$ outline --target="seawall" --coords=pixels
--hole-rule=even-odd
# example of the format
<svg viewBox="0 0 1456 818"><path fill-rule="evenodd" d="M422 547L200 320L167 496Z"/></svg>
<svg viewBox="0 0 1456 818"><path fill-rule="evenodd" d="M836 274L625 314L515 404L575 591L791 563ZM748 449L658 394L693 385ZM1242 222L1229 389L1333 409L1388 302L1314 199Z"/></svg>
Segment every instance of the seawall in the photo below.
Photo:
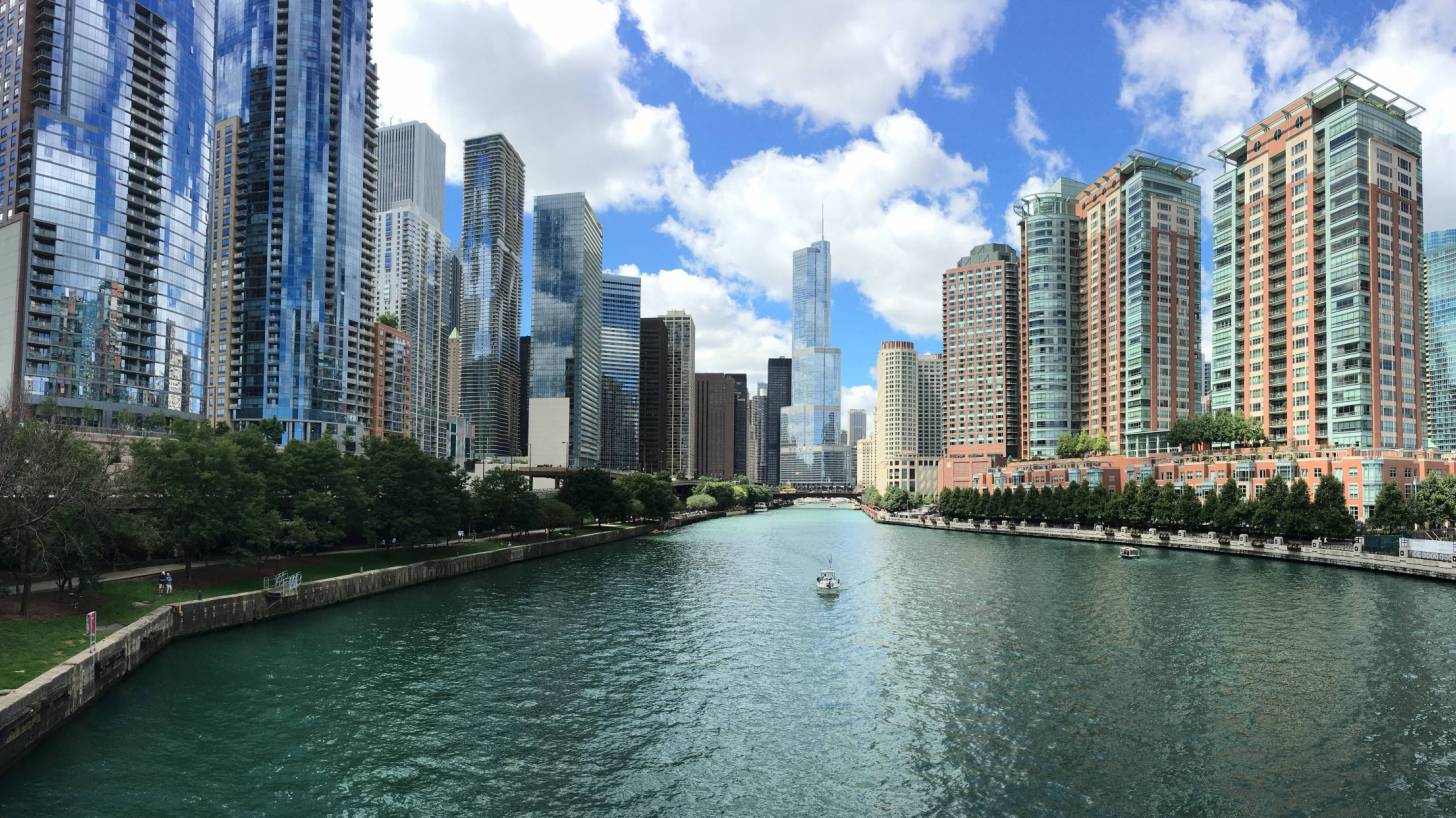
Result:
<svg viewBox="0 0 1456 818"><path fill-rule="evenodd" d="M1270 544L1259 547L1235 541L1224 544L1206 534L1191 534L1102 531L1066 528L1039 524L1018 525L988 521L938 522L892 516L865 508L865 513L876 523L916 527L934 530L1067 540L1142 548L1165 548L1316 564L1447 581L1456 581L1456 564L1422 559L1304 546L1294 551L1282 545Z"/></svg>
<svg viewBox="0 0 1456 818"><path fill-rule="evenodd" d="M296 596L270 600L262 590L166 605L98 641L94 649L80 652L0 699L0 774L5 771L35 746L175 639L267 620L441 579L652 534L654 526L638 526L536 543L508 546L492 551L448 557L299 584ZM663 530L724 515L720 511L690 518L669 520L662 526Z"/></svg>

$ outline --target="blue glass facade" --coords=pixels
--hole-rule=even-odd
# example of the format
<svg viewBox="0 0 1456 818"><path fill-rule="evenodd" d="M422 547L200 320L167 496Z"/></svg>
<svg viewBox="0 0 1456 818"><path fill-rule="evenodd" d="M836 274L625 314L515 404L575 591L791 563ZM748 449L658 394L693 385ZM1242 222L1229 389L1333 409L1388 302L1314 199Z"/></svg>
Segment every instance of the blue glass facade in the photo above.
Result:
<svg viewBox="0 0 1456 818"><path fill-rule="evenodd" d="M558 431L568 432L569 466L594 467L600 463L600 421L602 317L602 228L584 194L570 193L535 197L532 309L531 398L570 398L569 430L538 429L533 417L531 434L554 439Z"/></svg>
<svg viewBox="0 0 1456 818"><path fill-rule="evenodd" d="M351 438L367 419L372 373L371 327L375 312L375 211L377 204L377 91L370 51L370 5L368 0L319 0L309 5L266 0L219 0L217 8L216 118L237 118L240 124L235 177L243 232L223 252L232 254L231 273L237 295L229 344L232 353L231 418L241 424L272 417L283 422L287 438L316 438L330 431Z"/></svg>
<svg viewBox="0 0 1456 818"><path fill-rule="evenodd" d="M212 3L201 0L155 0L144 5L118 0L51 0L3 10L16 42L27 41L23 79L19 59L6 60L6 97L0 119L0 200L6 205L0 223L0 287L25 297L14 305L13 337L0 340L0 391L29 403L53 400L59 413L89 425L112 426L119 414L201 418L206 333L205 294L211 136L214 23ZM32 30L27 34L19 17L29 11Z"/></svg>
<svg viewBox="0 0 1456 818"><path fill-rule="evenodd" d="M639 468L640 349L641 313L641 277L610 275L603 275L602 297L601 376L601 466L608 469L628 471Z"/></svg>
<svg viewBox="0 0 1456 818"><path fill-rule="evenodd" d="M1426 363L1426 402L1427 446L1440 451L1456 451L1456 229L1425 233L1423 255L1425 267L1426 310L1425 331Z"/></svg>
<svg viewBox="0 0 1456 818"><path fill-rule="evenodd" d="M781 410L780 437L780 482L798 487L840 486L851 484L849 447L840 443L840 349L831 346L831 256L829 242L821 240L795 252L793 265L791 405Z"/></svg>
<svg viewBox="0 0 1456 818"><path fill-rule="evenodd" d="M523 436L518 412L522 362L519 355L524 221L524 164L513 146L500 134L466 140L464 151L463 216L460 253L463 267L460 325L462 341L461 412L476 426L476 450L484 455L509 456L520 451Z"/></svg>

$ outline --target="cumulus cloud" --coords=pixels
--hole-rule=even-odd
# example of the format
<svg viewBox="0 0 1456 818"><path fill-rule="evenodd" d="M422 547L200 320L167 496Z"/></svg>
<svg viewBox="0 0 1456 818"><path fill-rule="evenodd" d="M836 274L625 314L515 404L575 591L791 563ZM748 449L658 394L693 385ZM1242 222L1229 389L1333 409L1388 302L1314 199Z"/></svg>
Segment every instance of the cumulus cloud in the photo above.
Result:
<svg viewBox="0 0 1456 818"><path fill-rule="evenodd" d="M380 67L381 111L385 121L423 120L441 133L447 144L449 177L460 179L464 139L503 132L523 156L530 194L584 190L596 208L657 202L673 178L690 172L687 142L676 106L643 104L622 79L633 58L615 35L621 11L611 0L420 0L374 4L375 54Z"/></svg>
<svg viewBox="0 0 1456 818"><path fill-rule="evenodd" d="M642 279L642 315L657 316L671 309L682 309L693 317L695 327L696 367L699 372L742 372L747 374L750 391L758 381L766 381L767 358L788 355L790 347L790 329L785 323L757 315L752 302L732 292L728 286L716 278L679 269L669 269L644 274L634 265L625 265L614 271L620 274L640 275Z"/></svg>
<svg viewBox="0 0 1456 818"><path fill-rule="evenodd" d="M1032 161L1033 167L1004 213L1005 227L1005 241L1013 245L1019 242L1018 219L1014 211L1015 206L1024 196L1049 190L1057 179L1068 172L1071 162L1065 153L1049 146L1048 136L1040 125L1036 114L1024 89L1018 88L1015 93L1013 118L1010 127L1013 136Z"/></svg>
<svg viewBox="0 0 1456 818"><path fill-rule="evenodd" d="M897 108L902 95L916 90L927 75L937 76L942 93L954 99L964 98L970 91L950 78L957 63L971 53L988 45L1003 16L1006 0L873 0L851 3L840 0L737 0L626 0L649 46L688 74L703 94L743 106L772 104L804 112L816 122L867 126Z"/></svg>
<svg viewBox="0 0 1456 818"><path fill-rule="evenodd" d="M825 213L825 234L831 243L834 281L854 283L876 313L898 330L921 336L933 335L939 330L940 280L943 270L968 248L991 238L978 209L977 186L986 180L985 171L944 150L940 137L911 112L903 111L877 121L872 136L817 155L789 155L775 148L740 160L715 181L694 180L672 195L677 214L663 221L662 228L688 251L691 268L711 268L782 301L789 297L793 251L819 238L821 205Z"/></svg>
<svg viewBox="0 0 1456 818"><path fill-rule="evenodd" d="M872 433L874 427L875 405L877 393L877 387L873 384L864 384L843 387L841 391L841 404L843 412L842 428L849 429L848 414L850 410L857 409L865 411L867 416L867 430Z"/></svg>

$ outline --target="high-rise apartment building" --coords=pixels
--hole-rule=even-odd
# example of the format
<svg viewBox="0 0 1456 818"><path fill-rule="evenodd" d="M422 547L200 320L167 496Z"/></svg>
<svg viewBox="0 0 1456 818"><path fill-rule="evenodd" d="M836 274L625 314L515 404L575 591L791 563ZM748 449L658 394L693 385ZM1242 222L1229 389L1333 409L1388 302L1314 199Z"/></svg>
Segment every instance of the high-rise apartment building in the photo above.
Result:
<svg viewBox="0 0 1456 818"><path fill-rule="evenodd" d="M599 466L601 454L602 227L583 193L536 196L534 211L531 390L530 413L532 464L564 465L579 469Z"/></svg>
<svg viewBox="0 0 1456 818"><path fill-rule="evenodd" d="M696 476L728 480L734 478L738 412L738 390L737 375L722 373L695 373L694 419Z"/></svg>
<svg viewBox="0 0 1456 818"><path fill-rule="evenodd" d="M1021 454L1021 355L1020 264L1015 250L1006 244L978 245L943 274L943 434L940 442L944 452L953 457L988 455L1013 458ZM876 413L877 438L885 421Z"/></svg>
<svg viewBox="0 0 1456 818"><path fill-rule="evenodd" d="M382 322L375 322L372 341L374 371L371 380L371 397L369 431L372 436L403 435L411 435L414 413L411 403L414 393L412 386L414 357L412 353L413 339L406 333L397 328Z"/></svg>
<svg viewBox="0 0 1456 818"><path fill-rule="evenodd" d="M526 456L529 437L529 419L531 340L529 335L520 336L518 344L518 362L519 368L517 394L517 423L519 435L519 442L516 456Z"/></svg>
<svg viewBox="0 0 1456 818"><path fill-rule="evenodd" d="M866 436L868 427L867 414L864 410L856 409L850 409L847 413L847 422L848 428L845 437L849 449L850 459L850 473L858 476L858 442Z"/></svg>
<svg viewBox="0 0 1456 818"><path fill-rule="evenodd" d="M611 470L636 471L639 463L641 277L606 274L602 276L602 376L601 414L602 442L601 466Z"/></svg>
<svg viewBox="0 0 1456 818"><path fill-rule="evenodd" d="M664 316L641 319L640 352L641 406L639 427L642 470L655 473L662 472L677 477L689 477L695 474L696 449L694 443L695 417L695 329L693 319L682 310L670 310Z"/></svg>
<svg viewBox="0 0 1456 818"><path fill-rule="evenodd" d="M163 417L202 419L204 411L208 222L212 162L214 7L200 0L31 2L0 4L0 24L8 34L0 74L6 90L0 105L0 403L12 401L17 409L52 400L56 414L81 425L109 427L129 415L159 426Z"/></svg>
<svg viewBox="0 0 1456 818"><path fill-rule="evenodd" d="M730 374L734 382L734 415L735 419L734 436L733 476L746 475L748 470L747 455L748 451L747 434L748 423L747 419L748 405L750 398L747 385L747 376L743 373Z"/></svg>
<svg viewBox="0 0 1456 818"><path fill-rule="evenodd" d="M375 305L378 129L376 76L371 57L369 0L320 0L324 13L306 14L282 0L218 0L216 42L216 124L234 128L232 192L235 219L221 218L212 234L213 272L232 277L225 364L228 373L227 413L235 424L275 418L283 423L285 439L315 439L332 431L346 444L364 430L371 404ZM185 106L192 95L176 94L174 98ZM229 236L220 231L230 224L240 229Z"/></svg>
<svg viewBox="0 0 1456 818"><path fill-rule="evenodd" d="M378 246L377 309L378 317L393 316L399 329L410 339L409 420L406 433L416 439L423 451L439 458L449 455L449 340L458 322L460 264L441 228L445 159L445 143L426 124L414 122L380 128L380 201L375 223Z"/></svg>
<svg viewBox="0 0 1456 818"><path fill-rule="evenodd" d="M1242 412L1260 421L1272 444L1296 448L1323 446L1422 448L1425 396L1423 384L1422 289L1419 274L1422 219L1421 132L1409 122L1422 108L1354 71L1348 70L1287 104L1213 153L1225 166L1213 185L1214 267L1212 410Z"/></svg>
<svg viewBox="0 0 1456 818"><path fill-rule="evenodd" d="M640 320L639 345L639 457L641 470L650 473L669 472L667 450L667 415L668 365L667 330L664 319L660 317L644 317Z"/></svg>
<svg viewBox="0 0 1456 818"><path fill-rule="evenodd" d="M487 456L514 456L521 448L522 435L518 423L519 385L522 378L519 351L524 223L524 162L505 136L496 134L467 140L464 149L463 207L460 246L462 273L459 321L462 338L462 413L475 425L477 453ZM572 242L561 233L562 243L555 244L548 250L559 253ZM595 250L599 280L600 254L600 230L597 226ZM537 257L541 252L542 225L536 223ZM545 238L559 237L557 232L548 231ZM579 247L571 251L579 255L584 251ZM594 214L587 221L595 225ZM559 197L543 197L553 202Z"/></svg>
<svg viewBox="0 0 1456 818"><path fill-rule="evenodd" d="M1086 336L1085 427L1090 434L1106 436L1113 451L1139 455L1165 447L1164 437L1178 418L1196 414L1199 408L1200 368L1200 189L1192 180L1201 170L1196 166L1136 150L1077 194L1077 211L1083 222L1083 282Z"/></svg>
<svg viewBox="0 0 1456 818"><path fill-rule="evenodd" d="M932 354L918 355L911 341L887 341L881 343L876 366L879 382L876 399L876 429L873 437L877 449L872 456L875 467L870 484L883 491L891 487L899 487L911 492L929 492L935 490L942 448L943 398L941 386L943 380L941 356Z"/></svg>
<svg viewBox="0 0 1456 818"><path fill-rule="evenodd" d="M781 484L780 468L782 409L792 403L792 358L776 357L767 360L768 393L765 408L764 434L765 438L764 451L765 466L762 479L766 485L777 486Z"/></svg>
<svg viewBox="0 0 1456 818"><path fill-rule="evenodd" d="M764 483L765 453L764 424L765 420L765 409L767 402L767 384L760 381L748 402L746 416L747 463L745 474L750 483L759 484Z"/></svg>
<svg viewBox="0 0 1456 818"><path fill-rule="evenodd" d="M1426 447L1443 452L1456 451L1456 228L1425 233L1423 255L1425 294L1424 360L1426 367L1425 389Z"/></svg>
<svg viewBox="0 0 1456 818"><path fill-rule="evenodd" d="M780 481L801 488L840 486L850 484L848 447L839 443L840 407L840 350L831 345L831 263L830 244L823 239L795 252L793 263L792 343L792 404L781 411Z"/></svg>
<svg viewBox="0 0 1456 818"><path fill-rule="evenodd" d="M856 444L856 476L855 483L858 488L865 489L877 485L879 472L877 456L878 448L876 437L872 432Z"/></svg>
<svg viewBox="0 0 1456 818"><path fill-rule="evenodd" d="M1086 374L1083 293L1082 223L1076 208L1076 198L1087 185L1064 177L1054 183L1051 190L1025 197L1017 207L1022 253L1018 279L1019 295L1020 430L1018 443L1022 456L1051 457L1061 435L1082 431L1082 403Z"/></svg>

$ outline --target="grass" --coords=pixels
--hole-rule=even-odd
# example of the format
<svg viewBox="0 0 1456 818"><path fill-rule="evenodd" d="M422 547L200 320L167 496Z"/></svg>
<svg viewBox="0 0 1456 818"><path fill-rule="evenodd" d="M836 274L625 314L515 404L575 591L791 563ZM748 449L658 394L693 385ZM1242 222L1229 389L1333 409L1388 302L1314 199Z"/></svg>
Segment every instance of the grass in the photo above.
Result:
<svg viewBox="0 0 1456 818"><path fill-rule="evenodd" d="M261 590L263 573L276 573L276 567L260 570L250 565L222 565L196 569L192 580L175 573L175 590L171 596L158 595L155 578L105 582L70 612L0 620L0 690L16 688L84 649L89 642L84 633L84 614L96 609L99 627L128 625L161 605L196 599L199 590L204 598ZM303 571L304 582L326 579L360 571L393 567L422 561L481 552L548 539L539 534L508 541L487 540L446 547L383 549L360 553L324 555L309 558L301 564L289 563L289 568ZM18 601L6 597L7 607L18 606Z"/></svg>

